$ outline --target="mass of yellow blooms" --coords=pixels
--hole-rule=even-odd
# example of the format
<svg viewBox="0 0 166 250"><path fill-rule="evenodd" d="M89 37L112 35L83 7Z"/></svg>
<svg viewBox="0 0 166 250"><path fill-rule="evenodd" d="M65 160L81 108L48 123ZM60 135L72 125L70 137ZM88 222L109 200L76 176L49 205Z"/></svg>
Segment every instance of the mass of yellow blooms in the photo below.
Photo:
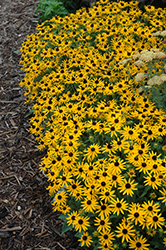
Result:
<svg viewBox="0 0 166 250"><path fill-rule="evenodd" d="M132 249L136 250L165 249L166 243L165 217L166 216L166 114L164 109L166 93L165 57L166 15L166 9L156 9L152 6L145 6L145 10L141 11L138 6L138 1L129 1L129 3L123 1L111 2L107 0L100 0L90 9L82 9L63 18L56 16L38 26L35 34L29 35L21 48L23 58L21 62L26 73L20 84L26 89L27 102L31 102L33 106L30 120L31 126L30 131L34 134L39 145L40 150L47 149L47 155L41 160L40 169L48 178L48 190L53 199L52 203L54 211L60 211L64 220L63 232L73 229L79 239L81 246L89 246L93 245L94 249Z"/></svg>

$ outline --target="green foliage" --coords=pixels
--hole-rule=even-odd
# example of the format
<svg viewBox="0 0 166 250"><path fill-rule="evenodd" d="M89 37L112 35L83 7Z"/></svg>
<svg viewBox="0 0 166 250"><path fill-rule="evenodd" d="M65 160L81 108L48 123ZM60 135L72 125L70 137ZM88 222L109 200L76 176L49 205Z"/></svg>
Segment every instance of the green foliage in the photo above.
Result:
<svg viewBox="0 0 166 250"><path fill-rule="evenodd" d="M63 17L69 14L70 13L74 13L79 9L83 7L89 7L90 3L89 4L89 0L74 0L76 1L70 0L48 0L41 0L35 11L37 15L38 13L39 15L39 22L43 22L43 21L51 19L54 16L59 16Z"/></svg>
<svg viewBox="0 0 166 250"><path fill-rule="evenodd" d="M41 0L41 2L37 7L35 11L37 15L39 13L39 22L47 20L52 18L52 17L57 15L63 17L69 13L63 5L64 4L60 1L56 0ZM39 11L40 10L40 13Z"/></svg>
<svg viewBox="0 0 166 250"><path fill-rule="evenodd" d="M62 227L62 235L67 232L71 230L72 229L72 225L69 226L66 221L65 221Z"/></svg>
<svg viewBox="0 0 166 250"><path fill-rule="evenodd" d="M65 8L70 12L68 13L75 13L76 11L77 10L83 7L89 7L89 0L85 1L87 0L62 0L63 3Z"/></svg>

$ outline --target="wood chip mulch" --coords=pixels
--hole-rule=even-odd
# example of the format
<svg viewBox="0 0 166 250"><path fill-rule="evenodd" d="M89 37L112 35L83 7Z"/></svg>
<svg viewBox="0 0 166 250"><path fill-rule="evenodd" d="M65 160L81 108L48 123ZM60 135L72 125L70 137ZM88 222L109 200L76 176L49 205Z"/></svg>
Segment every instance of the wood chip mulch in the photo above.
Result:
<svg viewBox="0 0 166 250"><path fill-rule="evenodd" d="M25 75L19 64L21 57L19 50L23 41L25 40L27 35L35 32L38 17L35 13L35 9L39 2L35 0L0 0L0 92L0 250L55 250L75 250L81 249L86 250L89 248L82 248L78 247L78 243L71 232L62 236L61 233L62 225L62 221L58 218L60 214L52 212L51 199L46 189L48 184L46 179L38 169L38 165L46 152L39 151L33 135L29 131L29 123L26 117L31 107L24 103L23 89L18 85Z"/></svg>

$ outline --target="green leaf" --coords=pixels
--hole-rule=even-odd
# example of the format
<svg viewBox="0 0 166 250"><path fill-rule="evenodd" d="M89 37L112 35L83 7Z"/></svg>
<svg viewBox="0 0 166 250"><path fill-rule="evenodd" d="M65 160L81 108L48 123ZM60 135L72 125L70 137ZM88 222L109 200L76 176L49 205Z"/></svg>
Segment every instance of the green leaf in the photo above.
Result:
<svg viewBox="0 0 166 250"><path fill-rule="evenodd" d="M77 232L75 235L75 237L81 238L82 234L83 236L84 231L80 232Z"/></svg>
<svg viewBox="0 0 166 250"><path fill-rule="evenodd" d="M146 187L144 192L143 192L141 196L138 197L140 198L144 197L151 188L149 185L148 187Z"/></svg>
<svg viewBox="0 0 166 250"><path fill-rule="evenodd" d="M62 227L62 231L61 235L62 235L66 232L72 229L73 228L71 224L69 227L66 221L65 221Z"/></svg>
<svg viewBox="0 0 166 250"><path fill-rule="evenodd" d="M48 20L46 19L51 19L53 16L58 15L62 17L63 17L69 14L69 13L65 7L62 1L52 0L42 0L40 4L39 4L35 10L35 12L37 15L40 8L39 17L39 18L38 22Z"/></svg>
<svg viewBox="0 0 166 250"><path fill-rule="evenodd" d="M115 214L114 214L110 216L111 219L119 217Z"/></svg>
<svg viewBox="0 0 166 250"><path fill-rule="evenodd" d="M97 246L94 246L93 250L97 250L99 246L99 244L95 245Z"/></svg>
<svg viewBox="0 0 166 250"><path fill-rule="evenodd" d="M51 14L52 10L51 6L48 6L45 11L45 16L49 16L47 15Z"/></svg>
<svg viewBox="0 0 166 250"><path fill-rule="evenodd" d="M37 15L38 13L39 8L40 10L40 4L36 7L35 12Z"/></svg>
<svg viewBox="0 0 166 250"><path fill-rule="evenodd" d="M69 215L61 214L58 218L63 220L67 220L66 219L68 216Z"/></svg>
<svg viewBox="0 0 166 250"><path fill-rule="evenodd" d="M30 116L34 113L34 110L33 107L25 117L26 118Z"/></svg>
<svg viewBox="0 0 166 250"><path fill-rule="evenodd" d="M63 3L61 2L56 2L51 4L53 5L51 7L54 9L59 8L57 7L62 6Z"/></svg>

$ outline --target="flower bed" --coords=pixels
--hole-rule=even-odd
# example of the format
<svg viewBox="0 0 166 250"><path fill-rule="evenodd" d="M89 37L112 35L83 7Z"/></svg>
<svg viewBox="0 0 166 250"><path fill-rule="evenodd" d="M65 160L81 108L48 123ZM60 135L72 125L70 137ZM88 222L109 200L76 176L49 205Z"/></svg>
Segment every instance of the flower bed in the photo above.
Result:
<svg viewBox="0 0 166 250"><path fill-rule="evenodd" d="M165 85L165 45L163 41L166 17L164 10L147 6L145 14L138 10L138 1L111 3L106 0L101 0L90 10L82 9L64 18L55 17L37 26L37 33L29 36L23 44L22 51L23 58L22 62L26 75L20 85L26 88L27 101L33 103L31 122L31 132L35 134L40 150L47 148L47 155L41 160L40 169L47 175L49 184L48 189L50 194L54 199L53 203L54 211L61 211L64 222L62 233L74 229L82 247L93 245L95 249L164 249L166 239L165 234L166 174L165 146L166 142ZM155 76L162 78L160 84L148 82Z"/></svg>

